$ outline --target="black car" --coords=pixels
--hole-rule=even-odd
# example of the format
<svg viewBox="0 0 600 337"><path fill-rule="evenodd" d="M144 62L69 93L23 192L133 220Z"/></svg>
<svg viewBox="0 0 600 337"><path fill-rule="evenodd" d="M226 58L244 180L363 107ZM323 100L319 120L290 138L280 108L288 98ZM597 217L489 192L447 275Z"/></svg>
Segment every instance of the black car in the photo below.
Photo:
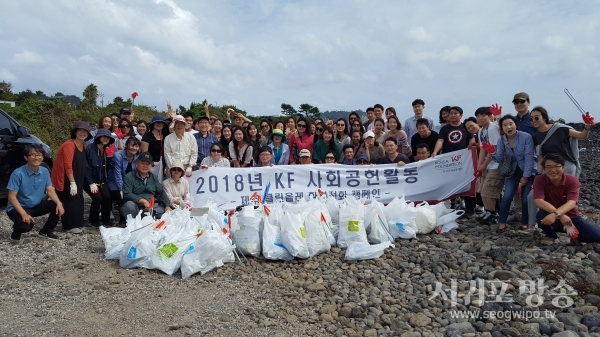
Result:
<svg viewBox="0 0 600 337"><path fill-rule="evenodd" d="M18 168L26 163L23 154L24 147L30 144L39 144L45 149L45 157L42 165L47 167L50 171L52 167L53 161L50 147L38 138L31 134L28 128L21 125L7 113L0 108L0 198L6 198L8 194L6 188L10 175L14 169Z"/></svg>

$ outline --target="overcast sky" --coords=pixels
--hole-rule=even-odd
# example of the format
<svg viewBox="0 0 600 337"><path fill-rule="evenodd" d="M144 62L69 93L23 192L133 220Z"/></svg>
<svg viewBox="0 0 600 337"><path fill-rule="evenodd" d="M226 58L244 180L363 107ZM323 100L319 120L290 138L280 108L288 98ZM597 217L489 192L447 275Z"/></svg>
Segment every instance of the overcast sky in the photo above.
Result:
<svg viewBox="0 0 600 337"><path fill-rule="evenodd" d="M554 118L562 117L569 121L580 121L579 113L562 91L567 87L583 107L600 117L598 90L600 86L600 0L524 1L368 1L350 0L280 1L114 0L50 0L2 1L0 31L0 79L11 82L15 91L30 89L52 94L59 91L80 96L85 86L93 82L103 92L105 104L116 96L129 97L134 90L140 94L136 101L165 110L165 100L170 99L175 106L205 99L217 104L233 104L253 114L278 114L282 103L316 105L321 111L364 109L377 103L395 107L402 120L412 115L411 102L417 97L425 100L427 114L435 116L443 105L460 105L470 117L477 107L498 103L504 106L504 111L514 112L511 99L519 91L529 92L533 105L543 104Z"/></svg>

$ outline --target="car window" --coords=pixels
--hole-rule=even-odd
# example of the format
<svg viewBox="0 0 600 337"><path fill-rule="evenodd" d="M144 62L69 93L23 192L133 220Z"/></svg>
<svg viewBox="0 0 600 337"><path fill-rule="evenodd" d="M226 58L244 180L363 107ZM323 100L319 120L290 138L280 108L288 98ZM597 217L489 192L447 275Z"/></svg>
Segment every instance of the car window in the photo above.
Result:
<svg viewBox="0 0 600 337"><path fill-rule="evenodd" d="M12 134L14 130L13 129L13 125L8 117L2 113L0 113L0 130L4 130L0 133L5 134Z"/></svg>

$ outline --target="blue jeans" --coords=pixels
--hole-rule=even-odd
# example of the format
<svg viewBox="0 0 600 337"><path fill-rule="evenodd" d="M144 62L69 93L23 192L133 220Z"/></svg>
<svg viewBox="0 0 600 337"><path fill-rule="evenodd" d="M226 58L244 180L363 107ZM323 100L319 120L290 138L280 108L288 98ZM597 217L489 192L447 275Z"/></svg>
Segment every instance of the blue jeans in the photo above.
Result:
<svg viewBox="0 0 600 337"><path fill-rule="evenodd" d="M521 177L513 176L505 179L505 188L503 197L500 203L500 207L499 218L498 220L499 224L506 224L512 200L517 191L518 186L520 182ZM529 224L528 220L529 215L528 210L528 195L531 189L533 183L534 177L530 177L526 185L521 188L521 202L522 208L521 223L525 225ZM532 221L530 224L534 223Z"/></svg>
<svg viewBox="0 0 600 337"><path fill-rule="evenodd" d="M600 227L585 220L580 216L576 216L578 217L571 218L573 224L579 232L578 241L583 242L591 243L592 242L600 242ZM546 237L557 238L556 232L563 232L563 226L561 222L557 220L551 225L542 225L541 220L549 214L548 212L541 210L537 214L537 219L538 227L542 229L546 235Z"/></svg>

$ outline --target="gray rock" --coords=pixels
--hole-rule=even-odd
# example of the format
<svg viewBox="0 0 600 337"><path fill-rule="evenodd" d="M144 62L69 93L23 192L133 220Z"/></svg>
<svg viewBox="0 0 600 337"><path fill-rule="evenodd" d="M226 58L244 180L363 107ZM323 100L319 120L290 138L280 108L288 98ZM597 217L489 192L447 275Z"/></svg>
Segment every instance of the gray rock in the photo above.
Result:
<svg viewBox="0 0 600 337"><path fill-rule="evenodd" d="M581 319L581 317L575 314L569 313L561 313L556 315L556 317L558 321L564 323L565 325L569 325L574 326L579 323L580 323Z"/></svg>
<svg viewBox="0 0 600 337"><path fill-rule="evenodd" d="M476 331L472 324L468 322L463 322L461 323L455 323L451 324L446 327L446 336L461 336L466 333L475 333Z"/></svg>
<svg viewBox="0 0 600 337"><path fill-rule="evenodd" d="M552 337L579 337L579 336L576 332L570 331L566 330L568 331L559 332L552 334Z"/></svg>
<svg viewBox="0 0 600 337"><path fill-rule="evenodd" d="M515 328L504 328L500 331L506 336L508 336L517 337L521 335L519 331Z"/></svg>
<svg viewBox="0 0 600 337"><path fill-rule="evenodd" d="M588 294L584 296L585 301L593 305L594 305L598 306L600 303L600 296L592 294Z"/></svg>
<svg viewBox="0 0 600 337"><path fill-rule="evenodd" d="M550 324L544 323L539 323L539 329L540 333L546 335L550 335L552 334L552 330Z"/></svg>
<svg viewBox="0 0 600 337"><path fill-rule="evenodd" d="M581 320L581 324L585 325L588 329L593 328L591 327L596 327L600 326L600 315L585 315Z"/></svg>
<svg viewBox="0 0 600 337"><path fill-rule="evenodd" d="M414 327L423 327L429 325L431 322L431 318L427 317L425 314L421 313L414 314L416 315L411 316L409 320L409 324Z"/></svg>
<svg viewBox="0 0 600 337"><path fill-rule="evenodd" d="M516 277L515 273L514 273L510 271L503 270L499 270L495 272L494 271L493 277L498 279L501 280L510 280Z"/></svg>

